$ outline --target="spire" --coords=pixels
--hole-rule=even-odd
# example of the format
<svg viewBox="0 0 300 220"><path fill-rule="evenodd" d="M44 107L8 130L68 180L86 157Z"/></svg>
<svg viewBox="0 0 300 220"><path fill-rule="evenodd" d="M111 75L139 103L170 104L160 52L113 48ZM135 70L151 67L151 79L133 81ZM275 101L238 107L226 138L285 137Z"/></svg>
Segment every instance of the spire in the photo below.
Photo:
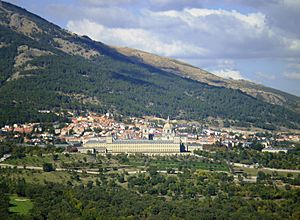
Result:
<svg viewBox="0 0 300 220"><path fill-rule="evenodd" d="M168 123L170 123L170 119L168 115L167 122Z"/></svg>

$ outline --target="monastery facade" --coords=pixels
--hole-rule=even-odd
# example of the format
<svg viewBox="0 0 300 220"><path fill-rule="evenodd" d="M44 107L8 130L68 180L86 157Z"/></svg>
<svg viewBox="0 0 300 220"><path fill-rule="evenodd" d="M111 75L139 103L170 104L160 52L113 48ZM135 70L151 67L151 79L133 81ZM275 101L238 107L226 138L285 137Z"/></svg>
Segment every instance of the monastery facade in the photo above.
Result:
<svg viewBox="0 0 300 220"><path fill-rule="evenodd" d="M77 149L82 153L86 153L89 151L93 153L179 153L184 151L183 140L182 142L181 138L176 136L173 126L170 122L168 117L167 123L164 125L163 130L162 137L154 140L148 135L148 139L143 139L135 140L131 139L123 140L114 139L112 136L109 136L104 139L92 139L87 142L80 148ZM147 129L145 128L142 130L146 137L147 133Z"/></svg>

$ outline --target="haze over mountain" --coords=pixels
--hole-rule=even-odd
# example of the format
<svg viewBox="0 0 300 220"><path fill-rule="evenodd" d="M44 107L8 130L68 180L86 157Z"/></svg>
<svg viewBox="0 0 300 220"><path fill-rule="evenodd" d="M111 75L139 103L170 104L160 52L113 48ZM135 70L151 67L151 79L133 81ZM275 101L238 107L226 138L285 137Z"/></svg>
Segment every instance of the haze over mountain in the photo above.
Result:
<svg viewBox="0 0 300 220"><path fill-rule="evenodd" d="M154 115L166 117L168 115L175 118L203 120L209 117L225 120L233 125L244 126L254 126L272 129L276 126L280 127L299 128L300 122L299 112L300 98L280 91L245 81L239 81L220 78L206 71L175 60L128 48L113 47L92 40L86 36L80 36L71 33L25 10L11 4L3 2L0 6L0 89L0 124L41 120L55 120L59 117L54 114L43 114L40 110L60 111L61 109L90 110L100 112L112 111L118 114L129 115Z"/></svg>

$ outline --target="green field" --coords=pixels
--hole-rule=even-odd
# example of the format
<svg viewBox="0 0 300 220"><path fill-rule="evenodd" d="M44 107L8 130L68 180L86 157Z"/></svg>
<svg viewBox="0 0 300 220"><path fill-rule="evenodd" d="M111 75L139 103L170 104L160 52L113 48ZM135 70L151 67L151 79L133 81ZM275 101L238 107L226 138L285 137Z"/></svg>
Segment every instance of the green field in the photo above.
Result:
<svg viewBox="0 0 300 220"><path fill-rule="evenodd" d="M25 215L28 214L28 213L33 206L33 204L30 199L24 197L20 197L16 195L12 195L11 197L10 195L10 206L9 211L13 213L21 214Z"/></svg>

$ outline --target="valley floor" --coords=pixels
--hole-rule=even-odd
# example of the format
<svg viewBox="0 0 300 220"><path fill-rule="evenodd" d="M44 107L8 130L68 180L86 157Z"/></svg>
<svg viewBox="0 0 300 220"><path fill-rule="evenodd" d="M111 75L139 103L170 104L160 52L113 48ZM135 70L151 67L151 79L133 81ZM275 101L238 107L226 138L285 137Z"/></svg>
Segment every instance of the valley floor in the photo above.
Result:
<svg viewBox="0 0 300 220"><path fill-rule="evenodd" d="M23 218L28 219L45 217L51 219L183 219L297 219L299 215L300 175L298 170L291 172L279 170L270 170L266 168L257 168L241 163L230 163L221 159L220 155L207 152L194 152L197 154L160 156L115 154L100 155L73 153L62 153L59 148L19 147L14 147L10 156L6 155L5 160L0 163L0 185L1 207L6 207L3 212L7 219ZM23 198L28 204L20 202L19 198ZM14 200L14 205L11 201L18 196L18 201Z"/></svg>

